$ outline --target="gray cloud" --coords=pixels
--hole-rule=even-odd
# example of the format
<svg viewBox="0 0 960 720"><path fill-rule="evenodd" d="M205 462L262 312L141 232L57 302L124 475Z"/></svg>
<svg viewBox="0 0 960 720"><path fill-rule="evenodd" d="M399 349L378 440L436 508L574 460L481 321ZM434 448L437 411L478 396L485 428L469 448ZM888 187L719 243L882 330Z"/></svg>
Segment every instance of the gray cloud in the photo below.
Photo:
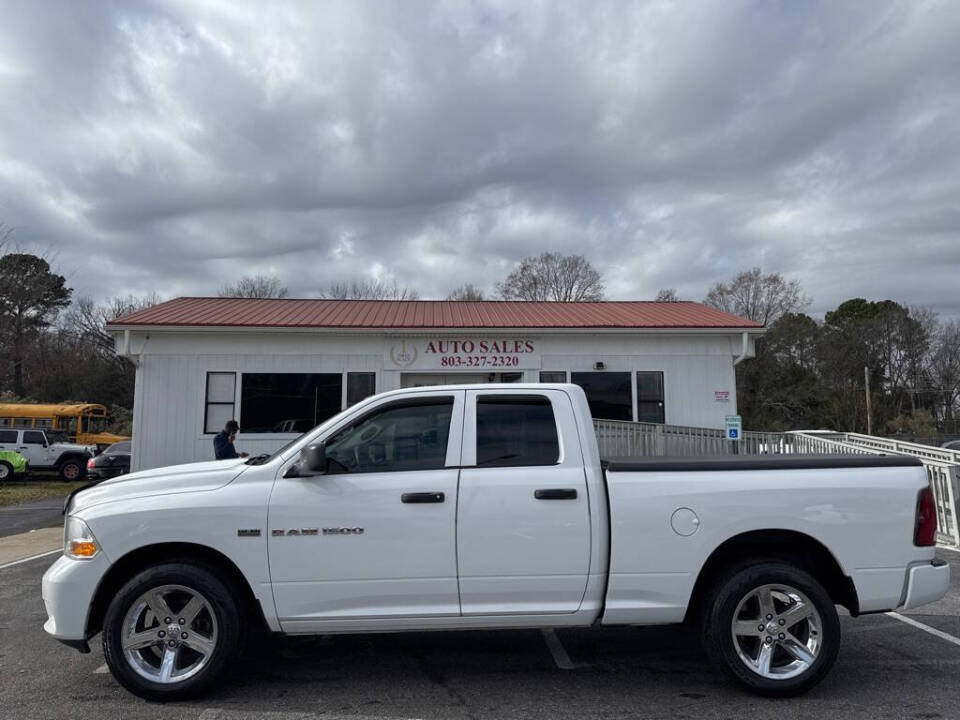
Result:
<svg viewBox="0 0 960 720"><path fill-rule="evenodd" d="M356 276L393 277L437 298L465 281L490 288L523 256L550 250L583 253L603 272L612 298L652 298L659 287L676 287L681 296L700 299L711 284L753 264L801 279L820 312L848 297L892 298L960 317L956 278L960 263L960 137L954 129L960 110L960 5L944 2L843 3L403 2L250 3L184 2L7 2L0 37L0 220L17 227L20 243L52 251L78 293L101 297L117 293L207 294L239 274L275 271L296 295L309 296L334 280Z"/></svg>

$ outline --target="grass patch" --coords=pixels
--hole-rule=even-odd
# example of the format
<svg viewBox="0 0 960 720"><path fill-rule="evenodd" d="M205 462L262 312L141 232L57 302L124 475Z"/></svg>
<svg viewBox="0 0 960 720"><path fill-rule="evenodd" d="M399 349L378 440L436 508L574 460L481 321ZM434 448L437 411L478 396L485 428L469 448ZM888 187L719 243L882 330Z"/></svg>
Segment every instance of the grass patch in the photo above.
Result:
<svg viewBox="0 0 960 720"><path fill-rule="evenodd" d="M0 506L7 506L53 498L63 498L71 491L85 484L86 480L66 483L58 480L29 480L25 481L19 481L0 483Z"/></svg>

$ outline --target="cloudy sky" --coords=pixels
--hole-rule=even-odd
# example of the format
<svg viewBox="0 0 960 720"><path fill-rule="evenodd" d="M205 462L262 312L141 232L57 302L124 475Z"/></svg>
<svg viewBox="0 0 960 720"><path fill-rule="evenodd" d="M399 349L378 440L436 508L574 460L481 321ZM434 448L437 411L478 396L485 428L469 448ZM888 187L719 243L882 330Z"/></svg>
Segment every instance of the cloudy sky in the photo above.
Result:
<svg viewBox="0 0 960 720"><path fill-rule="evenodd" d="M888 297L960 317L960 2L746 2L518 2L237 2L100 2L5 0L0 33L0 217L22 246L50 253L79 296L214 294L219 284L249 273L276 273L296 296L310 296L333 281L358 277L396 279L434 298L467 281L489 289L524 256L549 250L584 254L604 275L611 299L651 299L660 287L675 287L683 298L701 299L710 285L754 264L801 280L818 313L851 296Z"/></svg>

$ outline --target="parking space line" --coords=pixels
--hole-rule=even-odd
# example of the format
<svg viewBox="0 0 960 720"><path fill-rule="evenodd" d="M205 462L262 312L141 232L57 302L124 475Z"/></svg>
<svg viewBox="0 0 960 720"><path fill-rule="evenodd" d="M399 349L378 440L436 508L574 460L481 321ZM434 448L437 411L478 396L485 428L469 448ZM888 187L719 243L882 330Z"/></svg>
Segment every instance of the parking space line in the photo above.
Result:
<svg viewBox="0 0 960 720"><path fill-rule="evenodd" d="M103 664L94 670L94 674L107 674L109 671L107 664Z"/></svg>
<svg viewBox="0 0 960 720"><path fill-rule="evenodd" d="M8 568L57 553L62 553L62 548L57 548L57 549L38 554L0 565L0 570Z"/></svg>
<svg viewBox="0 0 960 720"><path fill-rule="evenodd" d="M540 630L556 664L559 669L572 670L584 665L573 663L553 628L549 628Z"/></svg>
<svg viewBox="0 0 960 720"><path fill-rule="evenodd" d="M960 553L960 549L945 545L937 545L937 549L943 549L948 550L954 552Z"/></svg>
<svg viewBox="0 0 960 720"><path fill-rule="evenodd" d="M947 633L919 622L911 618L895 612L887 612L886 615L944 640L960 647L960 639Z"/></svg>

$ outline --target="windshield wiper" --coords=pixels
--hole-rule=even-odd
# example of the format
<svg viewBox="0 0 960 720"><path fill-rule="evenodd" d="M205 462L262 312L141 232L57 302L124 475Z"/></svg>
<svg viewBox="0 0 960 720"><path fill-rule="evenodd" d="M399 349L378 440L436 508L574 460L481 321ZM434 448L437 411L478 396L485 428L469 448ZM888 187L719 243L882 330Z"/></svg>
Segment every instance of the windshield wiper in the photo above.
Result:
<svg viewBox="0 0 960 720"><path fill-rule="evenodd" d="M246 465L260 465L262 464L272 457L270 454L262 454L248 458L245 462Z"/></svg>

